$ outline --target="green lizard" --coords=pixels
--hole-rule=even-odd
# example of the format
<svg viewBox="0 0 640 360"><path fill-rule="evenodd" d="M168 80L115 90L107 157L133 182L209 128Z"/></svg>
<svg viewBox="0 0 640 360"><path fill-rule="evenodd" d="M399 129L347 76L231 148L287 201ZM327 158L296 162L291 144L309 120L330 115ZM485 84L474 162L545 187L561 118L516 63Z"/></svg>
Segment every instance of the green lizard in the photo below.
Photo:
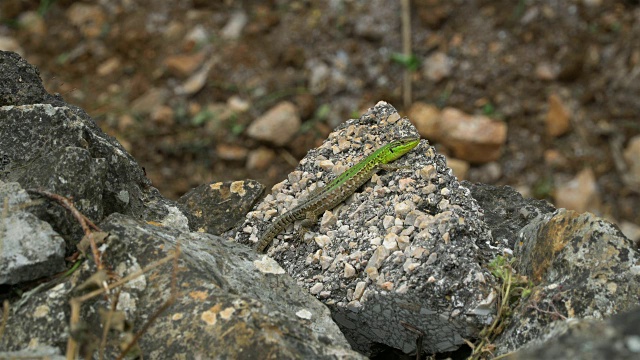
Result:
<svg viewBox="0 0 640 360"><path fill-rule="evenodd" d="M387 170L398 169L399 167L387 164L403 156L420 143L420 137L404 137L395 140L381 147L358 163L344 172L325 186L311 193L307 199L291 210L276 218L259 239L256 245L256 251L263 252L270 245L274 237L278 234L289 224L297 220L304 219L301 223L301 232L316 223L319 215L333 208L345 200L372 177L374 173L381 169Z"/></svg>

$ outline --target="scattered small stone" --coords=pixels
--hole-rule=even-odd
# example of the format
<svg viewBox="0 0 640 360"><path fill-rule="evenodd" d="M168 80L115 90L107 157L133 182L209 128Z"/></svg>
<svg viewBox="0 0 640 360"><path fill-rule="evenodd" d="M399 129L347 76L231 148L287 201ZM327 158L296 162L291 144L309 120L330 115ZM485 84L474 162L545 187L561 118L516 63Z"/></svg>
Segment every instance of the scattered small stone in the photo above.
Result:
<svg viewBox="0 0 640 360"><path fill-rule="evenodd" d="M325 270L329 268L331 264L334 259L333 257L322 255L320 258L320 264L322 269Z"/></svg>
<svg viewBox="0 0 640 360"><path fill-rule="evenodd" d="M164 104L170 95L170 93L167 89L163 88L152 88L132 102L131 109L134 113L147 114L151 113L155 109L159 107Z"/></svg>
<svg viewBox="0 0 640 360"><path fill-rule="evenodd" d="M383 245L390 253L395 251L398 250L398 246L397 241L398 235L397 235L393 233L390 233L385 236L382 246Z"/></svg>
<svg viewBox="0 0 640 360"><path fill-rule="evenodd" d="M262 258L253 262L258 270L264 273L276 274L276 275L285 273L285 271L276 261L269 257L263 254Z"/></svg>
<svg viewBox="0 0 640 360"><path fill-rule="evenodd" d="M420 175L423 179L428 180L434 177L437 173L437 172L436 168L432 165L427 165L419 170Z"/></svg>
<svg viewBox="0 0 640 360"><path fill-rule="evenodd" d="M623 156L628 166L627 172L629 181L626 181L626 185L630 187L636 192L640 193L640 134L631 139L626 147L623 152Z"/></svg>
<svg viewBox="0 0 640 360"><path fill-rule="evenodd" d="M542 62L536 65L535 73L538 79L550 81L556 79L560 71L560 67L556 64L552 64L547 62Z"/></svg>
<svg viewBox="0 0 640 360"><path fill-rule="evenodd" d="M196 93L201 90L206 83L209 73L214 64L217 60L217 58L213 57L210 60L203 64L197 72L193 73L182 85L178 86L175 90L176 94L181 95L192 95Z"/></svg>
<svg viewBox="0 0 640 360"><path fill-rule="evenodd" d="M439 109L435 106L422 102L414 102L408 111L408 117L417 129L421 137L435 141L439 141L440 135L440 131L439 127L441 114Z"/></svg>
<svg viewBox="0 0 640 360"><path fill-rule="evenodd" d="M236 95L232 95L227 101L227 104L230 110L231 110L238 113L243 113L249 110L250 106L251 106L250 102Z"/></svg>
<svg viewBox="0 0 640 360"><path fill-rule="evenodd" d="M170 126L174 124L174 113L173 109L169 106L165 105L162 105L152 110L151 116L151 120L157 125Z"/></svg>
<svg viewBox="0 0 640 360"><path fill-rule="evenodd" d="M301 122L296 109L295 105L290 102L285 101L276 105L259 118L253 121L246 133L252 138L259 140L270 142L278 146L282 146L288 143L299 130Z"/></svg>
<svg viewBox="0 0 640 360"><path fill-rule="evenodd" d="M543 154L544 160L546 165L553 168L565 168L568 164L568 160L561 152L556 149L546 149Z"/></svg>
<svg viewBox="0 0 640 360"><path fill-rule="evenodd" d="M324 248L329 244L331 243L331 240L329 236L325 235L320 235L315 237L314 236L314 241L317 243L320 248Z"/></svg>
<svg viewBox="0 0 640 360"><path fill-rule="evenodd" d="M484 163L496 160L500 158L503 147L506 141L507 130L507 126L504 122L493 120L488 117L480 115L468 115L459 110L452 108L445 108L442 112L440 128L442 136L441 142L448 148L452 150L453 154L456 158L468 161L474 163Z"/></svg>
<svg viewBox="0 0 640 360"><path fill-rule="evenodd" d="M367 283L363 281L361 281L356 284L353 296L354 296L354 299L359 300L362 296L366 287Z"/></svg>
<svg viewBox="0 0 640 360"><path fill-rule="evenodd" d="M365 272L369 279L373 280L371 281L376 281L378 278L379 274L377 268L373 267L367 267L366 269L365 267ZM378 248L382 248L384 247L380 247Z"/></svg>
<svg viewBox="0 0 640 360"><path fill-rule="evenodd" d="M332 211L325 211L320 221L320 230L322 231L332 227L337 224L337 218Z"/></svg>
<svg viewBox="0 0 640 360"><path fill-rule="evenodd" d="M427 79L437 83L446 78L450 76L453 67L453 63L452 59L448 57L445 53L441 52L437 52L426 58L423 67L423 72Z"/></svg>
<svg viewBox="0 0 640 360"><path fill-rule="evenodd" d="M221 38L228 40L237 40L240 36L244 27L247 23L248 19L247 15L243 12L235 12L231 17L220 33Z"/></svg>
<svg viewBox="0 0 640 360"><path fill-rule="evenodd" d="M403 202L395 204L394 209L396 216L403 217L405 217L409 212L411 209L415 208L415 204L409 204L406 202Z"/></svg>
<svg viewBox="0 0 640 360"><path fill-rule="evenodd" d="M382 220L382 226L386 229L391 228L389 227L393 226L395 219L393 216L389 215L385 215L383 219Z"/></svg>
<svg viewBox="0 0 640 360"><path fill-rule="evenodd" d="M379 287L384 290L389 291L393 290L394 284L392 282L388 281L387 281L383 283L379 286Z"/></svg>
<svg viewBox="0 0 640 360"><path fill-rule="evenodd" d="M436 262L437 260L437 253L431 253L428 258L425 264L426 265L428 266Z"/></svg>
<svg viewBox="0 0 640 360"><path fill-rule="evenodd" d="M346 262L344 264L344 277L347 278L351 278L355 276L356 272L355 268L350 264Z"/></svg>
<svg viewBox="0 0 640 360"><path fill-rule="evenodd" d="M335 166L335 164L330 160L325 160L322 160L317 163L320 168L324 170L332 170Z"/></svg>
<svg viewBox="0 0 640 360"><path fill-rule="evenodd" d="M316 294L320 293L324 287L325 286L321 283L317 283L313 285L309 290L310 293L315 295Z"/></svg>
<svg viewBox="0 0 640 360"><path fill-rule="evenodd" d="M563 181L556 185L556 189L554 193L555 203L557 207L573 210L580 212L590 211L596 211L600 204L600 195L597 186L595 176L591 168L586 168L581 171L571 180L567 182Z"/></svg>
<svg viewBox="0 0 640 360"><path fill-rule="evenodd" d="M367 266L367 270L369 268L374 268L377 270L382 264L390 254L389 250L383 246L378 246L371 257Z"/></svg>
<svg viewBox="0 0 640 360"><path fill-rule="evenodd" d="M246 167L250 170L263 170L269 167L272 163L276 156L275 152L269 148L265 147L260 147L257 149L253 150L248 153Z"/></svg>
<svg viewBox="0 0 640 360"><path fill-rule="evenodd" d="M463 160L447 157L447 164L452 170L454 175L460 180L464 180L468 178L468 174L470 166L469 162Z"/></svg>
<svg viewBox="0 0 640 360"><path fill-rule="evenodd" d="M66 15L70 22L70 23L79 28L81 33L87 38L94 39L101 35L104 30L104 26L106 25L106 15L100 5L76 2L67 9Z"/></svg>
<svg viewBox="0 0 640 360"><path fill-rule="evenodd" d="M306 320L311 320L313 314L309 311L305 309L303 309L296 312L296 316Z"/></svg>
<svg viewBox="0 0 640 360"><path fill-rule="evenodd" d="M627 221L623 221L620 225L620 229L623 234L638 245L640 245L640 225L635 224Z"/></svg>
<svg viewBox="0 0 640 360"><path fill-rule="evenodd" d="M96 70L96 71L99 76L103 76L112 75L117 69L121 67L121 63L119 58L115 56L114 56L101 63Z"/></svg>
<svg viewBox="0 0 640 360"><path fill-rule="evenodd" d="M185 77L190 75L194 73L203 63L205 59L206 55L204 52L199 52L192 54L178 54L169 56L164 60L164 64L170 72L174 75L181 77Z"/></svg>
<svg viewBox="0 0 640 360"><path fill-rule="evenodd" d="M223 160L232 161L241 161L245 159L248 155L248 149L242 146L230 144L223 144L225 143L216 145L216 151L219 158Z"/></svg>
<svg viewBox="0 0 640 360"><path fill-rule="evenodd" d="M553 137L558 137L567 133L570 128L570 112L564 104L559 96L555 94L549 95L549 109L546 118L546 126L547 134Z"/></svg>

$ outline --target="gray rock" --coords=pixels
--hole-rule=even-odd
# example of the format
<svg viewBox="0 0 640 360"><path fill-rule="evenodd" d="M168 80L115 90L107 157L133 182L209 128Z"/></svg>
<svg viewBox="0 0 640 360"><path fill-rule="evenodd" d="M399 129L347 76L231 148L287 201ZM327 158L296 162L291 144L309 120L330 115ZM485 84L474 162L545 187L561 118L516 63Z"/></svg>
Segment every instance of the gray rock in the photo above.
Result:
<svg viewBox="0 0 640 360"><path fill-rule="evenodd" d="M603 321L591 319L572 319L558 323L544 335L544 341L538 342L519 351L508 355L503 359L516 360L530 360L547 359L568 360L572 359L591 360L609 359L622 360L631 360L640 358L640 309L637 308L631 311L612 316L608 321Z"/></svg>
<svg viewBox="0 0 640 360"><path fill-rule="evenodd" d="M190 227L192 231L199 231L219 235L232 228L240 222L262 194L265 186L253 180L242 181L216 182L202 185L191 190L180 198L178 202L190 217Z"/></svg>
<svg viewBox="0 0 640 360"><path fill-rule="evenodd" d="M99 225L111 234L103 250L102 257L114 271L114 275L122 278L171 254L179 242L181 251L177 274L178 293L175 303L153 322L138 344L148 358L258 358L269 354L297 358L357 359L364 358L350 349L346 340L332 321L328 309L310 295L299 289L291 277L274 274L284 272L268 258L261 258L244 246L205 233L183 232L168 227L152 225L121 214L113 214ZM7 325L12 330L0 340L0 348L16 351L37 337L39 343L61 346L66 337L69 297L78 295L76 288L96 270L86 263L72 278L44 292L32 295L30 300L22 306L16 305ZM119 292L119 308L130 320L139 319L138 328L157 311L170 296L172 268L170 263L129 282ZM96 314L110 306L101 296L83 304L81 317L87 333L82 338L97 339L101 337L101 323ZM113 347L107 347L107 358L113 358L118 354Z"/></svg>
<svg viewBox="0 0 640 360"><path fill-rule="evenodd" d="M493 277L483 265L497 254L497 248L491 248L492 238L482 219L482 212L468 190L460 185L447 167L444 157L436 154L434 149L424 142L396 162L409 168L388 172L382 172L336 209L326 212L319 226L312 227L305 237L311 241L300 241L288 228L275 240L268 253L300 284L330 307L335 319L354 347L368 356L375 344L385 344L408 353L416 350L416 339L420 332L424 335L423 348L429 352L454 351L468 338L475 337L491 318L493 311L492 302L495 298ZM273 217L283 213L302 201L314 187L328 182L341 172L395 137L417 133L407 119L401 119L394 108L381 101L358 120L351 120L336 129L322 146L309 152L297 169L250 213L235 240L249 245L253 244Z"/></svg>
<svg viewBox="0 0 640 360"><path fill-rule="evenodd" d="M527 276L534 284L531 294L514 313L512 321L496 342L500 353L505 353L519 348L533 341L538 341L549 334L556 322L574 318L605 319L617 313L629 311L637 307L640 296L640 255L633 243L622 234L616 226L590 213L580 214L572 210L560 209L552 213L538 216L521 230L515 255L519 260L518 272Z"/></svg>
<svg viewBox="0 0 640 360"><path fill-rule="evenodd" d="M0 359L36 359L59 360L64 360L67 358L61 354L60 350L54 347L44 345L40 345L34 348L27 348L19 351L5 352L0 352Z"/></svg>
<svg viewBox="0 0 640 360"><path fill-rule="evenodd" d="M0 180L0 204L6 204L0 217L0 284L16 284L21 282L33 280L65 270L64 253L64 240L53 230L49 224L40 220L33 215L20 209L28 204L29 199L25 191L21 189L17 183L5 183Z"/></svg>
<svg viewBox="0 0 640 360"><path fill-rule="evenodd" d="M63 99L51 95L47 93L40 79L38 69L33 66L14 52L4 51L0 50L0 57L4 61L0 61L0 106L11 105L26 105L30 104L59 102Z"/></svg>
<svg viewBox="0 0 640 360"><path fill-rule="evenodd" d="M514 249L520 230L538 216L550 213L556 210L551 204L543 200L527 199L523 198L521 194L511 187L507 186L494 186L485 184L462 181L461 184L469 189L473 198L477 200L484 213L484 221L491 230L492 235L495 241L500 243L509 249Z"/></svg>

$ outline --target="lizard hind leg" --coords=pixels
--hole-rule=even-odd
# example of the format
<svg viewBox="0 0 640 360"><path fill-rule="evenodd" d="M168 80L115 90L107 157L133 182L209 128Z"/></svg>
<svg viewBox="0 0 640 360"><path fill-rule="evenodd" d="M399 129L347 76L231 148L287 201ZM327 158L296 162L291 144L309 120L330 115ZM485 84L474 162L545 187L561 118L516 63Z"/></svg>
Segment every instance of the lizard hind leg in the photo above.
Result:
<svg viewBox="0 0 640 360"><path fill-rule="evenodd" d="M304 241L304 236L309 229L310 228L317 223L318 217L317 215L312 212L308 212L307 214L306 212L306 216L300 223L300 227L298 231L298 236L300 241Z"/></svg>

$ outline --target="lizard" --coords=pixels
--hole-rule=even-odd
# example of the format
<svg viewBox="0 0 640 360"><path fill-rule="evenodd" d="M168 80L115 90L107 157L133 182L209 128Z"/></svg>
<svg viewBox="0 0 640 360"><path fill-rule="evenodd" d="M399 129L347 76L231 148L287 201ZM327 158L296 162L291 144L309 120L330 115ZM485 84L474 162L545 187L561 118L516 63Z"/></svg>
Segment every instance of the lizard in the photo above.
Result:
<svg viewBox="0 0 640 360"><path fill-rule="evenodd" d="M388 164L407 153L419 144L421 138L414 136L409 136L396 139L381 147L355 165L345 171L325 186L314 191L303 202L287 212L279 216L270 224L257 241L255 248L258 252L263 252L271 243L274 237L278 235L289 224L301 219L301 233L317 222L318 216L328 210L332 209L345 200L372 177L379 170L390 170L403 168Z"/></svg>

